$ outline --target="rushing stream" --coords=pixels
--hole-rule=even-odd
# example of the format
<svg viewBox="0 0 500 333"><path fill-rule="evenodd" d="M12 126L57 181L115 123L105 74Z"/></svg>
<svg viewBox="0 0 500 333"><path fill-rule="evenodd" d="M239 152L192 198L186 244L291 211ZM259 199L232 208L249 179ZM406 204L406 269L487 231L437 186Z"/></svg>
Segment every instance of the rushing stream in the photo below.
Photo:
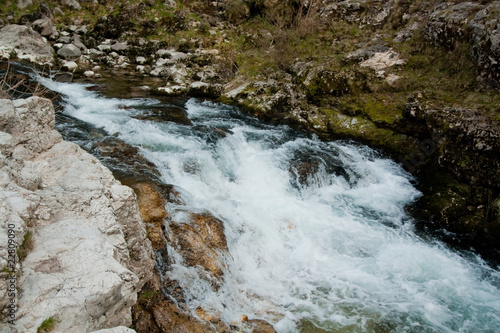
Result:
<svg viewBox="0 0 500 333"><path fill-rule="evenodd" d="M196 268L184 266L174 248L168 248L172 264L167 274L181 285L187 305L193 310L200 306L208 312L218 315L227 323L238 322L242 314L271 322L278 332L498 332L500 328L500 273L474 255L464 256L449 249L438 241L423 240L414 232L411 218L405 214L405 207L421 195L412 185L411 178L399 165L364 146L342 142L326 142L295 132L287 127L266 125L239 113L237 109L219 104L191 99L184 104L190 124L144 120L139 116L168 105L153 99L110 99L88 90L84 84L66 84L43 80L47 87L64 95L65 114L91 124L137 147L160 170L162 181L178 188L187 206L194 211L207 211L223 221L229 250L225 260L223 284L217 289ZM167 209L174 220L184 213L175 204L169 203Z"/></svg>

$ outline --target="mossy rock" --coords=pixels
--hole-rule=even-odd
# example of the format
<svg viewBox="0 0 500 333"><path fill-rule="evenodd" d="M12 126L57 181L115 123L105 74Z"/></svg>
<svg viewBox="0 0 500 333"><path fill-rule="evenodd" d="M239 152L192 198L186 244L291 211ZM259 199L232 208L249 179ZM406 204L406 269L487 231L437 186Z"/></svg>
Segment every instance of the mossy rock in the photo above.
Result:
<svg viewBox="0 0 500 333"><path fill-rule="evenodd" d="M357 140L376 148L382 148L395 155L406 156L419 149L416 140L403 134L398 133L386 128L380 128L373 122L367 119L357 116L349 116L337 111L331 109L321 108L320 112L325 115L328 122L329 131L336 137L341 138L349 138Z"/></svg>
<svg viewBox="0 0 500 333"><path fill-rule="evenodd" d="M349 93L350 89L349 80L341 74L326 70L323 70L316 74L304 88L306 96L310 101L314 102L318 102L322 98L326 96L333 96L338 97Z"/></svg>

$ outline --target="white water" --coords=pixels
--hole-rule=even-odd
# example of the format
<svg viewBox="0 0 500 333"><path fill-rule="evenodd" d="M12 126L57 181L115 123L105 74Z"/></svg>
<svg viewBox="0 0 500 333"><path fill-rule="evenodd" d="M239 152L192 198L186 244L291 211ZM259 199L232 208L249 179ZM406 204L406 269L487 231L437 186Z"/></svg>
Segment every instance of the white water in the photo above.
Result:
<svg viewBox="0 0 500 333"><path fill-rule="evenodd" d="M183 287L188 306L193 310L200 306L209 312L219 315L227 323L238 322L243 314L251 318L261 318L273 323L278 332L313 331L316 326L328 332L498 332L500 328L500 273L475 257L464 258L437 242L425 242L413 233L411 221L405 214L404 207L420 195L410 183L410 176L391 160L380 158L368 148L337 142L327 143L297 135L287 128L266 126L242 117L232 108L208 102L187 101L186 109L194 125L214 126L232 131L226 137L207 142L206 137L186 125L135 120L131 116L142 112L144 105L158 105L159 101L105 99L77 84L63 84L43 81L50 88L67 95L66 113L105 129L110 134L118 132L121 139L141 148L142 153L160 168L164 182L178 186L187 205L196 211L207 211L224 221L230 255L225 259L224 283L216 292L199 269L185 267L173 248L168 248L174 262L168 274ZM299 182L300 161L307 161L318 167L305 181ZM175 205L167 204L174 220L179 213ZM131 109L125 110L118 105L128 105Z"/></svg>

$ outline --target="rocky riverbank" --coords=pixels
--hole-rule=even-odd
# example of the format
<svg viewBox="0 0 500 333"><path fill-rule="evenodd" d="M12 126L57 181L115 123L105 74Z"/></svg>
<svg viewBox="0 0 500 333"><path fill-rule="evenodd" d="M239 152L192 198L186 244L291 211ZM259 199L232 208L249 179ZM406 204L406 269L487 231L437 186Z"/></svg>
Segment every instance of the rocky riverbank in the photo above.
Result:
<svg viewBox="0 0 500 333"><path fill-rule="evenodd" d="M159 1L9 1L0 13L0 57L24 59L44 68L58 69L57 79L91 82L114 81L114 91L106 91L108 95L146 96L150 94L168 96L187 95L215 99L240 106L247 112L270 122L285 123L312 131L326 139L353 139L383 150L418 178L418 185L424 196L411 210L424 229L445 230L444 238L451 243L478 250L488 259L498 258L500 229L500 165L499 69L498 28L500 1L381 1L359 0L337 1ZM161 293L163 283L157 277L147 284L134 310L137 331L164 331L188 322L202 326L188 330L228 330L218 319L205 319L205 325L183 313L165 310L176 306ZM136 192L149 236L158 257L167 240L161 227L166 213L160 208L171 192L143 179L121 179ZM181 224L170 242L188 246L194 236ZM133 156L132 148L109 142L114 148L105 143L93 153L103 154L122 149ZM186 258L199 260L217 275L217 267L206 258ZM30 325L37 325L39 319L31 319ZM166 318L164 312L178 314ZM160 302L163 310L153 307ZM176 287L171 285L170 292L175 293ZM201 308L199 318L205 318ZM204 222L213 223L209 216Z"/></svg>
<svg viewBox="0 0 500 333"><path fill-rule="evenodd" d="M14 325L2 322L2 332L36 332L43 322L50 318L57 322L57 331L63 332L73 330L87 332L121 325L128 326L132 324L131 309L137 299L137 293L145 283L151 280L154 272L154 257L132 190L116 181L110 172L95 158L73 143L62 141L61 136L54 128L54 110L50 100L34 97L24 100L0 100L1 151L1 188L2 240L1 244L2 278L12 282L1 285L3 317L11 320Z"/></svg>

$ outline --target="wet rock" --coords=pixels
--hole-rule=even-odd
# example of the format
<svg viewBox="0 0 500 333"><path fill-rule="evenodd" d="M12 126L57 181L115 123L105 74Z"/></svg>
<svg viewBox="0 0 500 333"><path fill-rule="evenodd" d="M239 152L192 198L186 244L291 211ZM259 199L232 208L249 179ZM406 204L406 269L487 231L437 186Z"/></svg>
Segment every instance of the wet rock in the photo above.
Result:
<svg viewBox="0 0 500 333"><path fill-rule="evenodd" d="M159 176L159 173L153 163L143 157L137 148L132 146L113 136L109 136L96 142L90 150L93 155L99 156L100 160L115 173L117 177L131 174L144 175L155 178Z"/></svg>
<svg viewBox="0 0 500 333"><path fill-rule="evenodd" d="M494 156L500 156L500 123L490 118L477 110L461 108L444 108L442 109L422 109L412 115L405 112L404 117L423 120L428 128L433 130L432 142L439 143L439 160L441 165L446 167L459 178L473 184L479 184L496 188L500 188L500 161ZM432 153L437 152L435 144Z"/></svg>
<svg viewBox="0 0 500 333"><path fill-rule="evenodd" d="M253 319L247 321L245 326L249 327L252 333L276 333L276 331L273 326L269 323L263 320L259 319Z"/></svg>
<svg viewBox="0 0 500 333"><path fill-rule="evenodd" d="M192 131L196 133L196 134L204 139L208 143L215 143L220 139L224 138L228 135L233 133L232 131L219 128L214 126L204 125L198 125L192 127Z"/></svg>
<svg viewBox="0 0 500 333"><path fill-rule="evenodd" d="M173 304L172 301L163 299L157 296L154 296L149 299L144 298L139 300L139 304L134 309L135 325L137 333L183 332L202 333L211 332L227 332L228 328L219 320L216 324L208 322L203 322L186 313Z"/></svg>
<svg viewBox="0 0 500 333"><path fill-rule="evenodd" d="M40 34L25 26L17 25L8 25L0 29L0 57L7 59L10 59L11 53L15 52L17 57L21 59L25 59L38 64L52 64L53 60L54 50Z"/></svg>
<svg viewBox="0 0 500 333"><path fill-rule="evenodd" d="M188 117L187 112L182 108L175 106L163 106L159 107L153 107L146 113L139 115L133 117L141 120L148 120L162 122L168 121L177 123L185 125L192 125L191 121Z"/></svg>
<svg viewBox="0 0 500 333"><path fill-rule="evenodd" d="M194 267L198 266L204 269L212 278L221 278L223 274L222 268L222 264L220 256L227 252L227 244L224 232L223 222L208 214L202 214L190 213L183 219L179 221L170 221L168 229L168 237L173 247L175 247L185 261L188 266Z"/></svg>
<svg viewBox="0 0 500 333"><path fill-rule="evenodd" d="M66 44L57 52L58 56L59 56L67 60L78 60L82 54L80 49L74 45L72 44Z"/></svg>
<svg viewBox="0 0 500 333"><path fill-rule="evenodd" d="M350 87L349 81L347 77L340 73L318 67L311 70L303 82L304 90L306 95L309 100L315 102L326 95L333 96L341 96L350 92Z"/></svg>
<svg viewBox="0 0 500 333"><path fill-rule="evenodd" d="M73 74L69 72L64 72L66 73L58 73L54 75L54 80L57 82L64 82L68 83L72 81L73 79Z"/></svg>
<svg viewBox="0 0 500 333"><path fill-rule="evenodd" d="M148 235L148 239L152 242L153 250L158 251L165 249L166 247L165 239L163 235L164 224L167 213L165 209L165 201L156 186L152 182L140 181L135 181L134 178L128 178L121 182L132 188L137 196L137 199L139 207L139 211L143 220L146 224L146 228Z"/></svg>

